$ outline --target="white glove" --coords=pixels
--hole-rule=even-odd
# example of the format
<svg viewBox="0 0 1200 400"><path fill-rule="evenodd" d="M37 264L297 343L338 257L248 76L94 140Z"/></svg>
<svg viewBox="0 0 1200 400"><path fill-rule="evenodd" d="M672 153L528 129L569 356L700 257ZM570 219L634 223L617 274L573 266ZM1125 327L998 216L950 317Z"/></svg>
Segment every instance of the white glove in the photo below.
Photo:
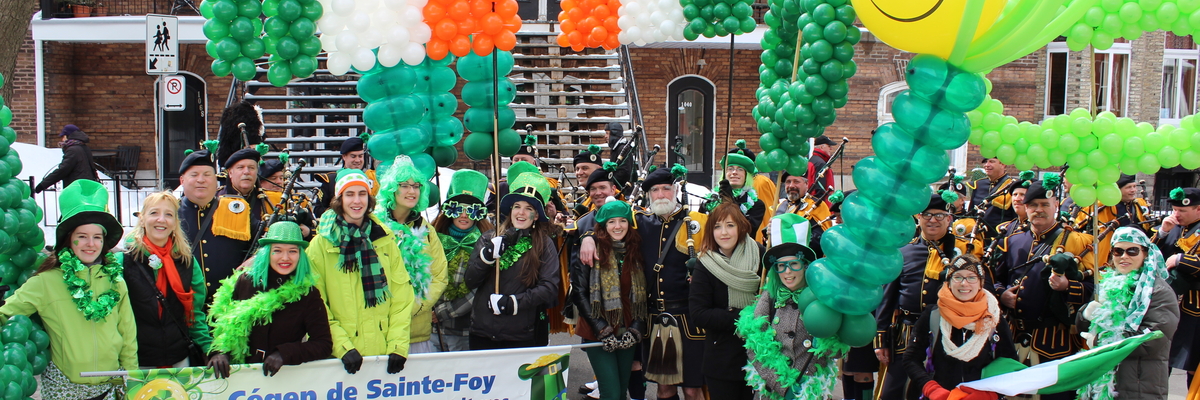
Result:
<svg viewBox="0 0 1200 400"><path fill-rule="evenodd" d="M1085 340L1089 348L1093 348L1095 347L1095 343L1096 335L1089 332L1081 332L1080 334Z"/></svg>
<svg viewBox="0 0 1200 400"><path fill-rule="evenodd" d="M498 303L505 295L499 294L494 293L490 295L489 303L489 307L492 311L494 315L501 315L500 307Z"/></svg>
<svg viewBox="0 0 1200 400"><path fill-rule="evenodd" d="M1083 318L1089 321L1093 320L1094 315L1100 307L1100 303L1096 301L1092 301L1087 304L1082 312Z"/></svg>
<svg viewBox="0 0 1200 400"><path fill-rule="evenodd" d="M496 236L498 237L493 237L491 241L493 245L493 260L498 260L503 252L503 244L504 236Z"/></svg>

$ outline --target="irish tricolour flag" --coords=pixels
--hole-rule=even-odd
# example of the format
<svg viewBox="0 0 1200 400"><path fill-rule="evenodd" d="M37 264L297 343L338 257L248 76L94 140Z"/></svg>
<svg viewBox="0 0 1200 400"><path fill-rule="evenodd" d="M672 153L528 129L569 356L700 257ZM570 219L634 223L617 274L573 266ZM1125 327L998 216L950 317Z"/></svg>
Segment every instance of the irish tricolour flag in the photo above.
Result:
<svg viewBox="0 0 1200 400"><path fill-rule="evenodd" d="M960 384L973 389L994 392L1007 396L1022 394L1048 394L1075 391L1100 377L1104 373L1113 369L1135 349L1144 342L1163 337L1163 332L1155 331L1135 336L1062 359L1028 367L1011 359L1001 358L984 369L984 379Z"/></svg>

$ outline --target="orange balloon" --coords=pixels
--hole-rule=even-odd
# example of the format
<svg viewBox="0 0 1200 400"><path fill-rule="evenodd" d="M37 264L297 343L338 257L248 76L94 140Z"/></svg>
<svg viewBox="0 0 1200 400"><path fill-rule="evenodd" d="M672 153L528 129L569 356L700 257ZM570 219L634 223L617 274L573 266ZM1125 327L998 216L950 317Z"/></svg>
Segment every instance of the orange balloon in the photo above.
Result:
<svg viewBox="0 0 1200 400"><path fill-rule="evenodd" d="M556 39L556 43L561 47L570 47L570 42L568 38L568 35L564 32L558 35Z"/></svg>
<svg viewBox="0 0 1200 400"><path fill-rule="evenodd" d="M611 50L615 49L620 46L620 42L618 36L610 34L607 38L603 46L606 49Z"/></svg>
<svg viewBox="0 0 1200 400"><path fill-rule="evenodd" d="M469 17L471 9L469 4L464 1L458 1L448 8L448 15L452 18L457 21L461 21Z"/></svg>
<svg viewBox="0 0 1200 400"><path fill-rule="evenodd" d="M576 0L563 0L560 2L560 6L562 10L567 10L572 9L578 6L578 4Z"/></svg>
<svg viewBox="0 0 1200 400"><path fill-rule="evenodd" d="M438 60L444 59L448 53L448 43L445 41L439 40L435 38L430 40L426 45L427 54L431 59Z"/></svg>
<svg viewBox="0 0 1200 400"><path fill-rule="evenodd" d="M518 12L519 6L515 0L502 0L496 2L496 12L502 16L514 15Z"/></svg>
<svg viewBox="0 0 1200 400"><path fill-rule="evenodd" d="M495 48L496 47L491 36L480 34L472 35L472 48L475 54L481 56L485 56L490 55Z"/></svg>
<svg viewBox="0 0 1200 400"><path fill-rule="evenodd" d="M523 24L522 20L520 16L515 14L507 18L504 24L505 30L512 32L518 32L521 28Z"/></svg>
<svg viewBox="0 0 1200 400"><path fill-rule="evenodd" d="M560 20L560 28L562 32L571 32L575 31L577 27L575 22L571 20Z"/></svg>
<svg viewBox="0 0 1200 400"><path fill-rule="evenodd" d="M434 32L438 39L445 41L451 41L458 33L458 27L452 19L445 18L436 23Z"/></svg>
<svg viewBox="0 0 1200 400"><path fill-rule="evenodd" d="M604 28L608 31L610 35L612 35L620 32L620 29L618 25L618 16L612 15L605 19L603 24Z"/></svg>
<svg viewBox="0 0 1200 400"><path fill-rule="evenodd" d="M425 22L431 25L446 17L446 8L439 4L434 2L430 2L423 8L423 14Z"/></svg>
<svg viewBox="0 0 1200 400"><path fill-rule="evenodd" d="M460 36L455 37L455 39L449 43L450 52L459 57L466 56L471 50L471 43L469 39L465 36L460 35Z"/></svg>
<svg viewBox="0 0 1200 400"><path fill-rule="evenodd" d="M482 28L484 33L493 36L504 30L504 20L496 13L487 13L482 22Z"/></svg>
<svg viewBox="0 0 1200 400"><path fill-rule="evenodd" d="M586 33L590 33L594 27L601 25L602 21L594 17L590 16L582 20L577 26L577 29Z"/></svg>
<svg viewBox="0 0 1200 400"><path fill-rule="evenodd" d="M622 4L619 0L608 0L606 4L610 10L616 10L620 8Z"/></svg>
<svg viewBox="0 0 1200 400"><path fill-rule="evenodd" d="M582 46L584 42L584 35L578 31L574 31L576 32L571 32L567 35L570 43L574 49L575 46Z"/></svg>
<svg viewBox="0 0 1200 400"><path fill-rule="evenodd" d="M572 44L571 49L577 52L580 52L584 50L585 48L586 47L582 44Z"/></svg>
<svg viewBox="0 0 1200 400"><path fill-rule="evenodd" d="M444 7L448 7L453 4L454 0L433 0L442 6Z"/></svg>
<svg viewBox="0 0 1200 400"><path fill-rule="evenodd" d="M472 0L470 3L471 11L472 15L480 16L491 12L492 8L492 3L488 1L484 0Z"/></svg>
<svg viewBox="0 0 1200 400"><path fill-rule="evenodd" d="M494 36L495 47L501 50L506 51L512 51L515 46L517 42L517 38L514 32L508 31L503 31L495 37Z"/></svg>
<svg viewBox="0 0 1200 400"><path fill-rule="evenodd" d="M560 11L558 14L558 19L560 22L570 20L566 11Z"/></svg>
<svg viewBox="0 0 1200 400"><path fill-rule="evenodd" d="M600 19L605 19L611 15L609 8L605 5L601 5L592 10L591 15L592 15Z"/></svg>
<svg viewBox="0 0 1200 400"><path fill-rule="evenodd" d="M480 28L476 22L474 18L469 17L464 20L458 22L458 33L464 35L472 35L480 32Z"/></svg>
<svg viewBox="0 0 1200 400"><path fill-rule="evenodd" d="M598 6L606 3L607 0L585 0L585 5L584 3L583 7L588 10L592 10L596 8Z"/></svg>
<svg viewBox="0 0 1200 400"><path fill-rule="evenodd" d="M598 40L594 37L590 35L587 39L586 43L587 47L595 48L599 47L604 43L603 40Z"/></svg>
<svg viewBox="0 0 1200 400"><path fill-rule="evenodd" d="M593 28L589 36L592 41L603 43L608 37L608 33L606 29L601 26Z"/></svg>
<svg viewBox="0 0 1200 400"><path fill-rule="evenodd" d="M580 8L576 7L571 9L567 11L569 20L581 21L586 17L586 13Z"/></svg>

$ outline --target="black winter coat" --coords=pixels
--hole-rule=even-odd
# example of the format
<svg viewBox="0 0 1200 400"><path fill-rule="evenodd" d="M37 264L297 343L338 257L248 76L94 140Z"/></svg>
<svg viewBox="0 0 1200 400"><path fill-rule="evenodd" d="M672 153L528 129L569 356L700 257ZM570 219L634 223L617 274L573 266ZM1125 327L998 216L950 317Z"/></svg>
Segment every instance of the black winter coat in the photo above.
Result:
<svg viewBox="0 0 1200 400"><path fill-rule="evenodd" d="M325 304L318 290L314 286L308 293L295 302L287 304L271 315L270 323L263 325L254 325L251 329L248 338L250 354L246 358L245 363L260 363L273 352L279 352L283 359L285 365L298 365L305 362L329 358L332 352L332 339ZM236 282L231 300L237 301L249 299L260 292L259 288L254 287L248 274L242 274ZM267 277L269 290L276 288L292 276L282 276L270 270Z"/></svg>
<svg viewBox="0 0 1200 400"><path fill-rule="evenodd" d="M938 311L938 306L931 306L924 311L914 327L912 337L902 360L904 369L914 385L921 389L929 380L936 380L944 389L951 390L961 383L982 379L982 370L994 360L1000 357L1016 359L1017 355L1012 339L1012 335L1006 322L1001 320L991 337L977 356L970 361L964 361L948 356L942 344L940 335L932 353L933 373L928 372L925 367L927 350L932 339L930 324L931 314ZM957 345L961 345L974 334L972 330L952 328L952 334L948 336Z"/></svg>
<svg viewBox="0 0 1200 400"><path fill-rule="evenodd" d="M490 259L493 248L491 241L495 234L495 230L484 233L478 241L471 256L465 278L467 288L475 291L472 312L471 335L484 337L494 341L527 341L534 340L534 328L540 311L556 305L561 283L560 258L552 240L547 238L545 242L551 244L541 251L538 279L532 286L526 286L519 277L522 265L529 261L530 253L538 249L530 249L512 266L500 272L500 293L506 296L515 294L517 315L495 315L489 308L490 296L494 291L495 274L498 268L493 264L487 264L480 258L481 252L487 252Z"/></svg>
<svg viewBox="0 0 1200 400"><path fill-rule="evenodd" d="M735 328L741 309L729 308L728 286L708 271L707 266L702 264L692 272L689 300L689 314L697 326L704 329L706 333L704 344L704 359L702 370L704 375L726 379L740 380L744 375L742 368L747 364L747 355L744 347L745 341L736 335Z"/></svg>
<svg viewBox="0 0 1200 400"><path fill-rule="evenodd" d="M124 271L123 275L129 290L130 302L137 327L138 355L139 366L162 366L173 365L189 356L188 341L183 335L187 330L184 307L172 290L163 293L169 314L163 313L160 317L155 274L145 256L126 254L123 258ZM192 263L176 258L175 262L184 290L190 290L194 271ZM196 302L203 301L203 298L196 298Z"/></svg>
<svg viewBox="0 0 1200 400"><path fill-rule="evenodd" d="M63 157L61 162L55 170L45 177L43 181L36 186L35 192L41 192L61 181L64 188L77 180L84 179L98 181L99 179L94 163L92 153L87 144L90 139L83 131L75 131L66 138L80 142L63 148Z"/></svg>

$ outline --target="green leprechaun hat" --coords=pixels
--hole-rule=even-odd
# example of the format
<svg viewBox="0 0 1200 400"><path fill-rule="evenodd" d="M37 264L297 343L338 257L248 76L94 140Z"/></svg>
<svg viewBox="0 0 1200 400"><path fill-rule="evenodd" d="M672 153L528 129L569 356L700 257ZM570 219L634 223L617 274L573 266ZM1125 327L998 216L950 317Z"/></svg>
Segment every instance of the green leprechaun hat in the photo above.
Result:
<svg viewBox="0 0 1200 400"><path fill-rule="evenodd" d="M114 248L124 233L123 228L113 215L108 212L109 193L105 187L96 181L81 179L70 184L59 194L59 208L60 216L58 225L56 229L56 239L55 252L67 247L70 235L77 227L88 224L98 224L104 229L104 251Z"/></svg>
<svg viewBox="0 0 1200 400"><path fill-rule="evenodd" d="M449 200L457 201L461 203L469 203L484 204L483 197L487 191L488 179L486 175L476 170L465 169L457 171L452 175L447 194Z"/></svg>
<svg viewBox="0 0 1200 400"><path fill-rule="evenodd" d="M294 222L286 221L283 221L272 224L264 237L259 240L259 244L265 247L275 243L286 244L292 244L300 246L302 249L307 248L308 242L304 240L300 226Z"/></svg>

